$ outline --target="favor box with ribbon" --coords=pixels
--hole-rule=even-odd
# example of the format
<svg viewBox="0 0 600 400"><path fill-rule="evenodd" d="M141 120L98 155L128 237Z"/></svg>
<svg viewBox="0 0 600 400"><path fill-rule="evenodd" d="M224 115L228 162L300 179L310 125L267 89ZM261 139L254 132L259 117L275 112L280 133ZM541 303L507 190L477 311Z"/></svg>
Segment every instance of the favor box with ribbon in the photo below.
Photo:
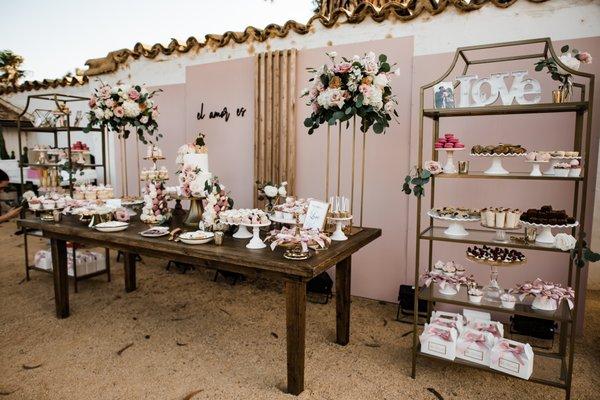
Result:
<svg viewBox="0 0 600 400"><path fill-rule="evenodd" d="M530 345L506 339L502 339L497 341L491 351L490 364L490 368L525 379L529 379L533 370L533 364L534 354Z"/></svg>
<svg viewBox="0 0 600 400"><path fill-rule="evenodd" d="M425 324L424 331L420 336L421 352L435 356L451 360L455 359L456 352L457 332L455 328L440 325L430 324Z"/></svg>
<svg viewBox="0 0 600 400"><path fill-rule="evenodd" d="M440 311L433 311L430 320L430 324L440 325L456 329L458 335L463 330L464 324L464 319L462 315L455 313Z"/></svg>
<svg viewBox="0 0 600 400"><path fill-rule="evenodd" d="M77 275L80 276L93 273L97 271L105 269L105 256L100 253L84 250L76 250L76 257ZM36 267L48 270L53 270L51 251L45 250L39 250L35 255L34 260ZM74 275L72 251L67 251L67 269L69 277Z"/></svg>
<svg viewBox="0 0 600 400"><path fill-rule="evenodd" d="M465 328L457 340L456 353L456 357L479 364L489 366L491 353L495 340L494 336L489 332L476 330L469 328Z"/></svg>
<svg viewBox="0 0 600 400"><path fill-rule="evenodd" d="M497 321L476 320L472 320L465 326L478 331L482 331L491 333L496 339L502 339L504 333L503 324Z"/></svg>

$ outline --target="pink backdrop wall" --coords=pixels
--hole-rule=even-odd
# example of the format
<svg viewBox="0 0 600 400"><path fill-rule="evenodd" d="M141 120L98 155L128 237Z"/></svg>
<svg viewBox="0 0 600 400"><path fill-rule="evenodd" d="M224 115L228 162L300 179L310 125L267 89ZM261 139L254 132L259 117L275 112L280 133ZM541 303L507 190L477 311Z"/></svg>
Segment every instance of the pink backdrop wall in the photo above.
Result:
<svg viewBox="0 0 600 400"><path fill-rule="evenodd" d="M335 50L341 57L373 51L387 54L389 60L398 63L402 74L392 80L393 91L398 97L399 123L393 123L385 135L367 134L367 151L364 224L383 228L383 236L358 253L353 259L352 294L390 301L396 301L398 286L402 283L412 283L414 271L415 220L415 200L401 192L402 179L417 159L419 87L438 78L450 65L454 49L444 54L413 57L413 39L409 37L299 51L298 56L297 92L308 85L306 67L319 65L328 61L325 52ZM238 207L250 207L252 203L253 177L253 57L242 59L187 67L185 84L165 86L157 101L161 108L160 128L167 136L161 142L172 177L171 184L175 184L175 152L181 144L191 141L200 130L207 134L211 169L231 191ZM541 115L497 117L455 118L441 121L441 132L455 132L468 147L478 143L516 142L530 149L572 148L573 115ZM448 180L439 183L436 204L473 207L504 206L524 209L549 204L570 211L572 198L563 194L574 184L568 182ZM310 112L302 99L297 99L297 192L300 196L325 198L325 162L326 128L322 127L310 137L302 122ZM537 277L560 281L566 281L566 255L528 252L529 263L524 267L502 271L500 278L501 284L508 287L519 281ZM532 60L473 70L480 75L524 69L543 83L544 101L550 102L550 91L557 85L541 73L534 73ZM342 131L343 156L341 194L348 196L350 192L351 147L351 129ZM465 245L438 244L434 255L435 259L464 260ZM572 45L595 54L600 53L600 37L570 41ZM230 120L209 119L209 111L221 110L225 105L231 114ZM469 266L478 281L484 284L489 276L488 270L479 266ZM591 232L591 216L594 185L590 184L589 192L587 232ZM505 163L511 171L527 171L528 167L521 160ZM337 128L332 128L331 155L337 154ZM332 160L330 194L334 191L337 160ZM487 163L471 159L471 170L482 170ZM357 178L360 172L360 149L361 133L357 137ZM582 66L581 71L598 73L600 69L597 64ZM359 185L355 189L355 214L358 218ZM200 121L196 117L203 101L206 117ZM595 175L597 155L594 149L590 171ZM237 117L235 111L239 106L247 109L244 118ZM130 151L129 166L135 166L135 154ZM596 133L591 148L598 149ZM431 124L427 121L424 132L431 132ZM461 71L454 71L449 78L461 75ZM600 122L596 112L595 133ZM135 178L130 174L130 187ZM565 43L559 42L554 45L558 48ZM465 154L457 159L469 159Z"/></svg>

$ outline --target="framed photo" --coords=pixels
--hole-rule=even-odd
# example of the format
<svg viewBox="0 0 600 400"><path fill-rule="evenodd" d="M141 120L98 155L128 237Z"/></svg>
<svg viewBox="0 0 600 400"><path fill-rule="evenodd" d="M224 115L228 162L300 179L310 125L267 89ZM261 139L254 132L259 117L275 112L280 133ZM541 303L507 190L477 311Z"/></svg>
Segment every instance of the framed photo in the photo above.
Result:
<svg viewBox="0 0 600 400"><path fill-rule="evenodd" d="M440 82L434 86L434 107L437 109L455 108L454 91L454 87L453 82Z"/></svg>
<svg viewBox="0 0 600 400"><path fill-rule="evenodd" d="M308 207L304 223L303 224L303 228L308 229L317 229L322 230L324 229L330 205L329 203L315 200L311 200L308 205Z"/></svg>

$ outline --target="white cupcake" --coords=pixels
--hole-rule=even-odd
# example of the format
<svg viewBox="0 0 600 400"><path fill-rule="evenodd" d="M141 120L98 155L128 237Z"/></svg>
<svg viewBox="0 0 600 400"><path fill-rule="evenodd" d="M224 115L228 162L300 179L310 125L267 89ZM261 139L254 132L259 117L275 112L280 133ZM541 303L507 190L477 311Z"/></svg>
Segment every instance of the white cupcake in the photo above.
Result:
<svg viewBox="0 0 600 400"><path fill-rule="evenodd" d="M517 208L516 210L508 210L506 214L506 218L505 225L506 228L515 228L518 224L518 222L520 218L520 212Z"/></svg>

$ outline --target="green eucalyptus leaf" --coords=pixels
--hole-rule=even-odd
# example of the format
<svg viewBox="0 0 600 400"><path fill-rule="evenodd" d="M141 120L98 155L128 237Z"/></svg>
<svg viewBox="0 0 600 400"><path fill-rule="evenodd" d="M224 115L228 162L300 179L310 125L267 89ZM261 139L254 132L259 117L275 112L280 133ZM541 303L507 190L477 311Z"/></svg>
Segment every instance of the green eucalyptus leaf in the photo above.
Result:
<svg viewBox="0 0 600 400"><path fill-rule="evenodd" d="M564 45L566 46L561 47L561 52L564 53L568 52L569 48L569 45Z"/></svg>

